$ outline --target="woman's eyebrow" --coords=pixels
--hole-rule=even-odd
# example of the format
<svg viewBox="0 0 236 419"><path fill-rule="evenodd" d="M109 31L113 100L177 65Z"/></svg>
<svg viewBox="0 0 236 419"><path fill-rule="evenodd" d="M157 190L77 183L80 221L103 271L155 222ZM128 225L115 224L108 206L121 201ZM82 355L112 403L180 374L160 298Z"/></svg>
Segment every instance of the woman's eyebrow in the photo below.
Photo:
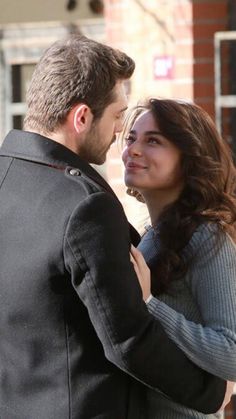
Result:
<svg viewBox="0 0 236 419"><path fill-rule="evenodd" d="M154 130L148 130L150 131L146 131L145 134L146 135L163 135L160 131Z"/></svg>
<svg viewBox="0 0 236 419"><path fill-rule="evenodd" d="M160 131L156 130L148 130L147 132L146 130L144 134L147 135L163 135ZM136 135L137 132L134 130L130 130L129 133L132 134Z"/></svg>

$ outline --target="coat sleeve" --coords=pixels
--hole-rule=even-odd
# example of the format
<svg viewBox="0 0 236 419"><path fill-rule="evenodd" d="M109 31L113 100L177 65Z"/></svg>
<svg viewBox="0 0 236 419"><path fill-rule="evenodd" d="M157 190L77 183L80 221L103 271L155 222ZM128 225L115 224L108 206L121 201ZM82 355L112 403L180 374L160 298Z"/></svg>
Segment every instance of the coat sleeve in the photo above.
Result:
<svg viewBox="0 0 236 419"><path fill-rule="evenodd" d="M134 270L130 261L129 252L130 241L128 224L122 209L115 199L107 193L100 192L91 195L78 205L71 216L65 233L64 254L66 268L70 272L72 283L79 297L87 308L92 323L103 346L106 358L118 367L148 386L161 391L178 402L187 406L206 413L217 411L223 402L226 383L196 367L173 342L167 335L160 323L149 314L145 304L142 300L142 294Z"/></svg>

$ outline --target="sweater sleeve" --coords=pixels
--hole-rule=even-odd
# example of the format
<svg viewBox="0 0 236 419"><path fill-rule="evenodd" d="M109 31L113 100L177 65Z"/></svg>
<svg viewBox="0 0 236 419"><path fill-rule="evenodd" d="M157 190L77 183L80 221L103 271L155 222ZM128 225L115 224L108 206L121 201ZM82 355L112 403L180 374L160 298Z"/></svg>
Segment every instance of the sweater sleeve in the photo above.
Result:
<svg viewBox="0 0 236 419"><path fill-rule="evenodd" d="M230 237L224 234L210 234L209 231L195 234L190 244L195 248L199 249L190 267L189 274L192 293L198 306L202 319L202 324L197 324L188 320L181 314L177 312L156 298L152 298L147 305L150 312L155 318L159 320L169 336L190 359L199 366L207 371L227 380L236 381L236 264L236 248ZM202 240L203 233L206 237Z"/></svg>

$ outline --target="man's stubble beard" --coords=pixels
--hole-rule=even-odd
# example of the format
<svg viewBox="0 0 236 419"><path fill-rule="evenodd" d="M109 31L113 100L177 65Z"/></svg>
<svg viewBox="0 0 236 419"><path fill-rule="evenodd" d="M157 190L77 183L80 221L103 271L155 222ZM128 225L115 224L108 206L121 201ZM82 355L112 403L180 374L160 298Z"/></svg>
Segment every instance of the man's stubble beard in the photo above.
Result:
<svg viewBox="0 0 236 419"><path fill-rule="evenodd" d="M103 150L101 139L101 136L98 129L97 124L98 123L93 123L84 141L84 147L80 149L80 154L79 152L80 157L90 163L98 165L101 165L105 163L106 159L107 152L108 152L110 147L113 142L114 138L111 139L110 143L104 151ZM98 145L101 144L101 147Z"/></svg>

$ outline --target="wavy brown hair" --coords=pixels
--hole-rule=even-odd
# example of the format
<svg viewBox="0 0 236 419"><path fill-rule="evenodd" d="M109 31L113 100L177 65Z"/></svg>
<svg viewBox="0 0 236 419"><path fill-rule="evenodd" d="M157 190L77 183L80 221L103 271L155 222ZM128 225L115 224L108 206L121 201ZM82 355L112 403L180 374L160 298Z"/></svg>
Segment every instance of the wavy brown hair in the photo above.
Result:
<svg viewBox="0 0 236 419"><path fill-rule="evenodd" d="M213 121L205 110L194 104L170 99L149 99L146 104L135 107L126 124L125 132L131 128L138 115L149 109L163 136L173 143L181 152L183 178L184 176L184 188L178 199L173 203L164 208L158 222L158 233L161 243L161 252L155 260L155 266L159 266L157 270L152 266L151 268L156 279L152 285L152 293L159 294L168 290L171 281L182 277L187 272L189 262L183 256L183 250L190 240L194 232L199 225L208 222L216 224L220 229L226 232L236 241L236 197L235 193L236 179L236 173L229 145L220 136ZM143 197L136 191L128 191L140 201Z"/></svg>

